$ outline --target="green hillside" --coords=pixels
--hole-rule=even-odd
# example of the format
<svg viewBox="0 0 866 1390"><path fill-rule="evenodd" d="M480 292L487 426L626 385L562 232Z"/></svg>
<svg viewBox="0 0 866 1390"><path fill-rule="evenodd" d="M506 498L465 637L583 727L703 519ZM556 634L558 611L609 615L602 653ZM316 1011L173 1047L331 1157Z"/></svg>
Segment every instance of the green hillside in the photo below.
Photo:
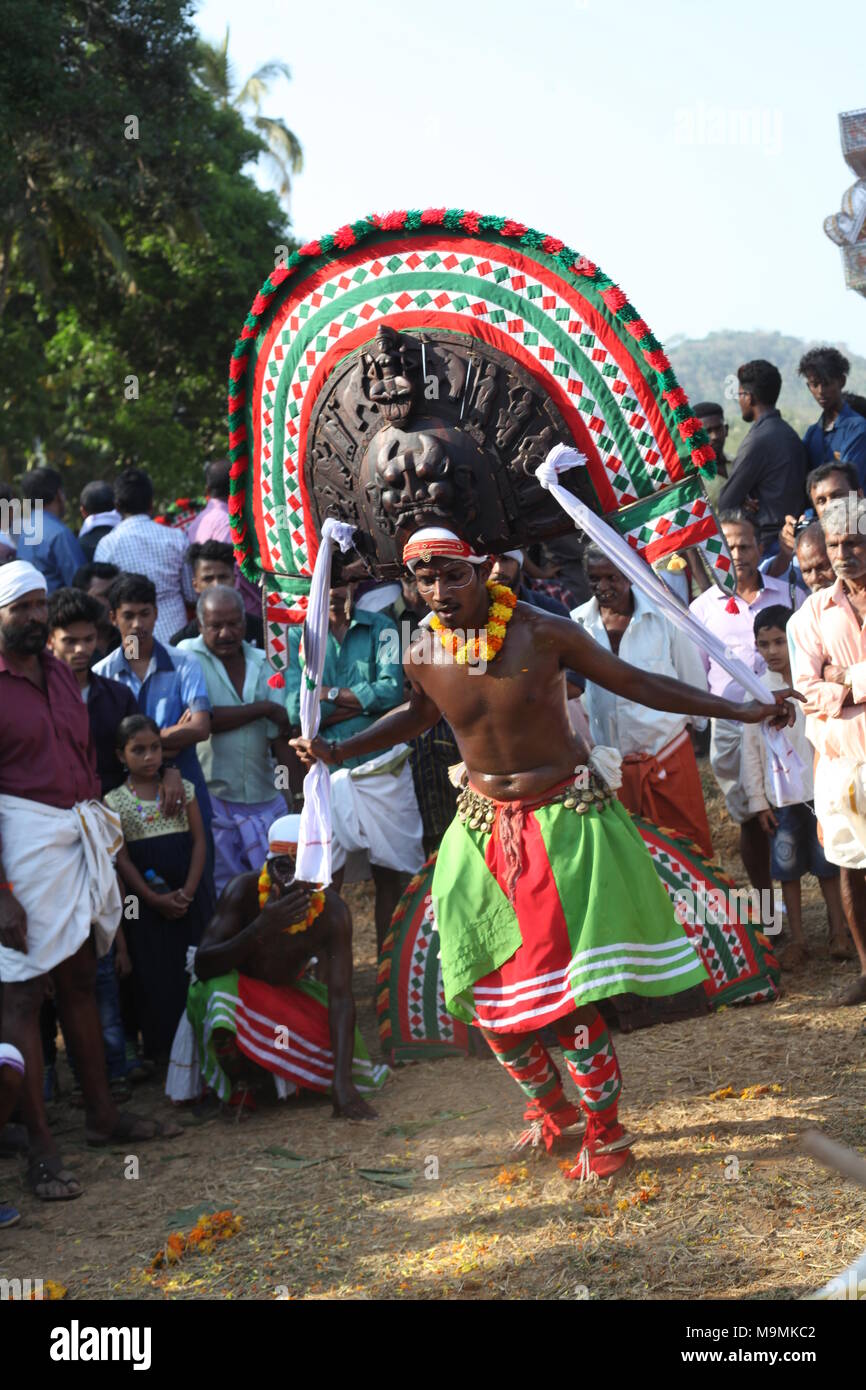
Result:
<svg viewBox="0 0 866 1390"><path fill-rule="evenodd" d="M786 419L801 433L817 418L818 409L804 382L797 374L797 364L805 350L820 344L777 333L765 332L743 332L723 330L711 333L702 339L673 338L667 345L666 350L680 382L692 401L713 400L722 403L731 428L727 452L732 457L747 427L740 417L736 397L737 388L736 369L743 362L759 358L772 362L780 369L783 382L779 408ZM866 396L866 359L847 350L843 344L833 344L843 351L852 364L847 388Z"/></svg>

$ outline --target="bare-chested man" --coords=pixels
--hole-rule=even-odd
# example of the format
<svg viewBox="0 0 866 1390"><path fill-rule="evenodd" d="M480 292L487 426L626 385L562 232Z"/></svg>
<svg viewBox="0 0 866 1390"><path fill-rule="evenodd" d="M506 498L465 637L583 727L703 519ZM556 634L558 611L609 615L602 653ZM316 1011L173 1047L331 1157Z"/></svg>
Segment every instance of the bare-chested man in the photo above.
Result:
<svg viewBox="0 0 866 1390"><path fill-rule="evenodd" d="M222 1101L248 1097L262 1086L267 1071L275 1076L278 1094L287 1095L293 1087L332 1094L334 1115L352 1119L375 1118L375 1113L360 1093L383 1085L389 1069L372 1064L356 1027L352 988L352 921L348 908L332 889L319 894L313 885L294 880L299 816L283 816L272 824L269 835L269 856L262 874L246 873L233 878L224 890L195 956L195 979L188 994L187 1015L196 1040L200 1071ZM168 1091L174 1100L189 1098L199 1090L196 1078L180 1084L177 1066L170 1068ZM328 986L303 976L305 969L313 957L324 963Z"/></svg>
<svg viewBox="0 0 866 1390"><path fill-rule="evenodd" d="M621 1076L612 1044L593 1001L625 991L653 996L674 993L702 982L706 973L681 928L637 832L604 777L604 760L578 744L568 719L564 673L569 668L635 702L669 711L785 725L793 714L781 691L776 702L736 704L630 666L596 643L576 624L517 603L507 621L502 649L472 667L462 647L489 622L502 619L507 596L486 587L491 564L452 533L430 527L413 535L402 556L432 614L433 630L422 630L404 658L410 701L338 746L301 738L293 741L304 761L336 762L416 737L444 716L452 726L468 772L456 817L445 835L432 884L448 1011L482 1027L493 1050L531 1100L526 1116L547 1142L581 1120L580 1112L565 1100L559 1074L536 1032L552 1023L587 1120L584 1141L572 1178L611 1177L631 1163L630 1138L616 1119Z"/></svg>

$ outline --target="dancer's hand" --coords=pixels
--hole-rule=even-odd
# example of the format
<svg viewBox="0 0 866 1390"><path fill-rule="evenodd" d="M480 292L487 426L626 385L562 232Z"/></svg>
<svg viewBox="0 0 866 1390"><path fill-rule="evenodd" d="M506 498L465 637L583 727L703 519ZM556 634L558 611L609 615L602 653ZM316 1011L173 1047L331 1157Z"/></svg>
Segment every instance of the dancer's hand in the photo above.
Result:
<svg viewBox="0 0 866 1390"><path fill-rule="evenodd" d="M787 688L774 692L774 703L751 701L739 706L739 711L734 717L745 723L756 723L769 722L771 727L780 729L793 725L796 718L796 707L790 702L795 699L803 701L805 697L793 689Z"/></svg>
<svg viewBox="0 0 866 1390"><path fill-rule="evenodd" d="M328 765L337 765L339 761L330 745L317 735L314 739L308 739L301 737L289 740L290 745L297 753L299 758L305 767L312 767L315 762L320 761Z"/></svg>

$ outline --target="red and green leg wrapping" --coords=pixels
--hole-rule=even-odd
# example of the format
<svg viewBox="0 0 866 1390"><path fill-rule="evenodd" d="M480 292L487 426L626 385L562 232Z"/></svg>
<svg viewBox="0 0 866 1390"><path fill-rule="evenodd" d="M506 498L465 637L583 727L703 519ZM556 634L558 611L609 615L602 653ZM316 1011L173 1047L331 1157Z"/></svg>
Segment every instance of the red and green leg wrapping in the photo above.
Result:
<svg viewBox="0 0 866 1390"><path fill-rule="evenodd" d="M581 1106L587 1116L587 1126L583 1145L577 1163L567 1176L584 1181L593 1176L608 1177L631 1160L628 1150L630 1138L618 1121L618 1101L622 1086L622 1077L613 1043L601 1015L593 1009L595 1016L590 1023L577 1022L575 1015L554 1024L571 1079L578 1090Z"/></svg>
<svg viewBox="0 0 866 1390"><path fill-rule="evenodd" d="M558 1135L579 1121L581 1113L565 1099L560 1074L549 1053L536 1035L530 1033L508 1034L485 1031L484 1035L496 1058L517 1083L530 1102L523 1115L530 1127L521 1134L516 1147L521 1148L528 1144L535 1147L543 1141L548 1151Z"/></svg>

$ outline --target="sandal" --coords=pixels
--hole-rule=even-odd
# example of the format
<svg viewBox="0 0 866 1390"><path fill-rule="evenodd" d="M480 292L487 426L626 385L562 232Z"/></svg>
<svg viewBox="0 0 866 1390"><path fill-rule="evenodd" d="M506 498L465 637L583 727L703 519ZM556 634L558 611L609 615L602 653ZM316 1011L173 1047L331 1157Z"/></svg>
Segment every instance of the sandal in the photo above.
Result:
<svg viewBox="0 0 866 1390"><path fill-rule="evenodd" d="M60 1155L46 1155L31 1161L26 1171L26 1181L35 1197L45 1201L57 1201L72 1200L83 1195L83 1189L74 1174L64 1168ZM38 1190L53 1184L57 1184L69 1189L73 1183L78 1190L53 1193Z"/></svg>
<svg viewBox="0 0 866 1390"><path fill-rule="evenodd" d="M15 1225L20 1221L20 1214L17 1209L0 1201L0 1230L6 1229Z"/></svg>
<svg viewBox="0 0 866 1390"><path fill-rule="evenodd" d="M101 1148L109 1146L120 1141L147 1142L161 1138L175 1138L183 1133L182 1127L169 1123L165 1124L157 1120L150 1119L127 1112L120 1114L111 1134L104 1136L95 1136L85 1130L86 1141L89 1148ZM142 1127L152 1130L150 1132L142 1132Z"/></svg>

